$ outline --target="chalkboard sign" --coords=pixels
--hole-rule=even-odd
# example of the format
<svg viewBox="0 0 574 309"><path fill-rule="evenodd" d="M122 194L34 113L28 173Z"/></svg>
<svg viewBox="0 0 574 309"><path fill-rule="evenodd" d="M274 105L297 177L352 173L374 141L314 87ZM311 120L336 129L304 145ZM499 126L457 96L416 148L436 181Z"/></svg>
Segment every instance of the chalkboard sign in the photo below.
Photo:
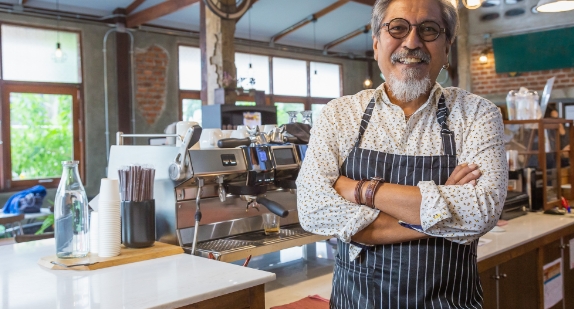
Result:
<svg viewBox="0 0 574 309"><path fill-rule="evenodd" d="M495 61L496 73L517 72L525 72L574 67L574 27L566 28L506 37L496 38L492 39Z"/></svg>

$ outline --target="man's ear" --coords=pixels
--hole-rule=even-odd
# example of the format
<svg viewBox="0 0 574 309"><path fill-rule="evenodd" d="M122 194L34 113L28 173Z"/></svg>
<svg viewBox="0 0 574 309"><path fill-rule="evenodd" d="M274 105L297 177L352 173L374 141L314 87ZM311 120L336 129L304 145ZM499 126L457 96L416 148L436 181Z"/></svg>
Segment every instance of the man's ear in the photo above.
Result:
<svg viewBox="0 0 574 309"><path fill-rule="evenodd" d="M377 53L379 46L379 42L377 38L373 35L372 37L373 41L374 60L377 61L378 61L378 51Z"/></svg>

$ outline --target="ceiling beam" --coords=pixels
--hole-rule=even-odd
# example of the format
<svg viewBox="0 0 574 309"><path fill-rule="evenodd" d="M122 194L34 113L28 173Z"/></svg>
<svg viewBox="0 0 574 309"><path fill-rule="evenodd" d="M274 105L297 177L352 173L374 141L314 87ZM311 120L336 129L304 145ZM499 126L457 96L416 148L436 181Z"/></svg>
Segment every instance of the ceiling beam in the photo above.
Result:
<svg viewBox="0 0 574 309"><path fill-rule="evenodd" d="M283 30L272 37L270 41L270 45L272 45L277 41L289 34L312 22L316 21L320 18L335 10L351 0L340 0L311 15L291 26Z"/></svg>
<svg viewBox="0 0 574 309"><path fill-rule="evenodd" d="M170 14L186 7L196 3L200 0L167 0L156 5L130 15L127 18L126 26L129 28L136 27L148 22L152 21L163 16Z"/></svg>
<svg viewBox="0 0 574 309"><path fill-rule="evenodd" d="M374 5L376 1L377 0L351 0L351 1L363 4L370 6L374 6Z"/></svg>
<svg viewBox="0 0 574 309"><path fill-rule="evenodd" d="M134 0L126 9L126 14L130 14L146 0Z"/></svg>
<svg viewBox="0 0 574 309"><path fill-rule="evenodd" d="M363 33L365 33L369 32L371 28L371 24L369 24L365 26L352 32L341 37L329 43L324 46L324 53L328 53L326 52L333 47L342 43L359 35Z"/></svg>

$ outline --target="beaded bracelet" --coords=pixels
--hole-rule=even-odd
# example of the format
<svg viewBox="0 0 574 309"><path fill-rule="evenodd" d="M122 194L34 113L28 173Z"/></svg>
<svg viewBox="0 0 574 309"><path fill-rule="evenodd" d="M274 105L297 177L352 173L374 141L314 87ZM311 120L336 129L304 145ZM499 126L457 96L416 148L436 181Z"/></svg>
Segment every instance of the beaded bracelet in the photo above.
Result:
<svg viewBox="0 0 574 309"><path fill-rule="evenodd" d="M380 184L386 182L381 178L377 177L373 177L370 181L365 193L365 205L373 209L375 209L375 202L374 204L376 190L378 189L379 185Z"/></svg>
<svg viewBox="0 0 574 309"><path fill-rule="evenodd" d="M355 188L355 200L356 204L363 205L365 205L361 203L362 185L368 180L362 179L357 183L357 184Z"/></svg>

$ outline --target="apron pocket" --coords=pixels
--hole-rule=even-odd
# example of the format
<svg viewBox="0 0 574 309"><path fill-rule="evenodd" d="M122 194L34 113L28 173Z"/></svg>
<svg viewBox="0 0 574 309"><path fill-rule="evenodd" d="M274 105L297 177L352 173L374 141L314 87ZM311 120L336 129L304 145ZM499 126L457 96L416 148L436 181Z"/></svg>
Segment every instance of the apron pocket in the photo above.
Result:
<svg viewBox="0 0 574 309"><path fill-rule="evenodd" d="M333 288L330 302L331 308L352 309L369 309L374 308L374 290L373 277L374 269L360 264L358 260L349 262L343 261L337 255L335 266L333 280Z"/></svg>

